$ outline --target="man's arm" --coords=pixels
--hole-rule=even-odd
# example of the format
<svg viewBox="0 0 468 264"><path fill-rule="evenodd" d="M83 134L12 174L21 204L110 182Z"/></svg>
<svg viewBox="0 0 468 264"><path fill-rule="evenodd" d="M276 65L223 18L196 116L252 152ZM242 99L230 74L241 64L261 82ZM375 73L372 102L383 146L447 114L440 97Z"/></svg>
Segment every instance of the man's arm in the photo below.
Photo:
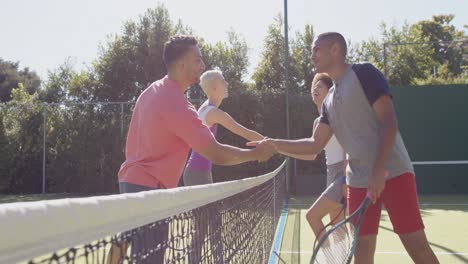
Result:
<svg viewBox="0 0 468 264"><path fill-rule="evenodd" d="M377 147L377 152L369 180L368 191L374 202L378 199L385 186L385 162L393 146L395 140L395 136L397 132L397 122L391 98L390 88L384 75L374 66L368 63L353 65L353 68L361 84L369 103L372 107L376 116L378 124L378 133L379 139Z"/></svg>
<svg viewBox="0 0 468 264"><path fill-rule="evenodd" d="M276 152L273 146L262 141L257 145L255 149L243 149L235 147L229 145L221 144L214 139L212 142L202 149L198 151L201 155L211 161L217 165L235 165L251 161L265 161L269 159Z"/></svg>
<svg viewBox="0 0 468 264"><path fill-rule="evenodd" d="M316 154L310 155L296 155L291 153L283 152L279 152L279 153L296 159L305 160L315 160L317 156ZM319 123L318 118L314 121L312 133L312 137Z"/></svg>
<svg viewBox="0 0 468 264"><path fill-rule="evenodd" d="M385 162L394 144L396 135L398 128L397 120L392 101L389 95L385 95L377 99L373 105L373 109L376 114L379 124L379 139L376 159L373 168L372 176L370 174L369 191L375 196L373 197L378 198L383 190L385 185Z"/></svg>
<svg viewBox="0 0 468 264"><path fill-rule="evenodd" d="M242 149L218 143L208 128L203 124L193 106L187 100L180 102L175 101L168 104L168 108L173 108L173 111L169 111L163 116L166 123L166 127L193 149L209 160L218 165L234 165L249 161L267 161L275 152L274 147L261 141L258 147L254 149ZM181 107L174 108L178 103Z"/></svg>
<svg viewBox="0 0 468 264"><path fill-rule="evenodd" d="M275 147L276 151L282 153L288 153L294 155L315 155L322 151L325 146L328 142L332 135L332 130L330 126L324 123L319 123L315 132L311 138L307 138L295 140L277 139L266 139L265 141L271 144ZM246 145L255 146L259 142L250 142Z"/></svg>

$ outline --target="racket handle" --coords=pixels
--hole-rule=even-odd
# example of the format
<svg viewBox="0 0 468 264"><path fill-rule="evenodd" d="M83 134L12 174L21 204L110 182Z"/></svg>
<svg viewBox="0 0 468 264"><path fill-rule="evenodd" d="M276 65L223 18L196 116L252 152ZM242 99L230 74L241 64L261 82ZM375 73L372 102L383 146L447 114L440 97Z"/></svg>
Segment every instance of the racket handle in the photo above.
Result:
<svg viewBox="0 0 468 264"><path fill-rule="evenodd" d="M370 193L372 192L367 191L367 195L366 193L367 198L372 199L370 200L374 200L374 194ZM385 170L384 173L384 177L387 178L388 178L388 174L389 176L390 174L388 170Z"/></svg>
<svg viewBox="0 0 468 264"><path fill-rule="evenodd" d="M370 199L373 200L374 196L371 192L367 191L367 192L366 196ZM385 170L384 173L384 177L387 178L388 178L389 174L389 170Z"/></svg>

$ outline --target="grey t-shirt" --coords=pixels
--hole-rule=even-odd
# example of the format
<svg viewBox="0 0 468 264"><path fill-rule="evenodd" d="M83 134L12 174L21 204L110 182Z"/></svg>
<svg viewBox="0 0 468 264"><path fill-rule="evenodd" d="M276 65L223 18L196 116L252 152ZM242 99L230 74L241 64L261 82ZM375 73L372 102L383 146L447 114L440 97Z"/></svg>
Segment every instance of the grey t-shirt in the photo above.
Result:
<svg viewBox="0 0 468 264"><path fill-rule="evenodd" d="M373 168L374 162L378 152L379 136L378 120L372 106L382 95L391 95L388 84L382 73L370 63L350 65L339 80L335 80L335 85L331 88L327 96L324 101L320 118L320 122L330 125L334 134L348 155L348 165L346 170L347 180L347 184L353 187L363 188L368 186L368 180ZM395 142L391 150L385 163L385 168L388 172L387 180L408 172L415 173L410 159L399 131L398 131L395 138Z"/></svg>

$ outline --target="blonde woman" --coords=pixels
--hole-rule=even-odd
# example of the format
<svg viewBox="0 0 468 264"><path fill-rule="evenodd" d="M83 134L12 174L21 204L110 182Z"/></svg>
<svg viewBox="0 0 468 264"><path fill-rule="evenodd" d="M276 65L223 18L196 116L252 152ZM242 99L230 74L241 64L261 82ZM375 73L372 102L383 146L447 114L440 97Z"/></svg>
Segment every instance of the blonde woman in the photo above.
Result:
<svg viewBox="0 0 468 264"><path fill-rule="evenodd" d="M199 117L202 121L211 131L214 136L216 136L218 124L222 126L233 133L242 137L249 141L255 141L262 140L263 136L260 134L243 126L234 120L229 114L218 108L224 99L228 97L228 85L221 71L214 70L204 72L200 78L200 85L203 91L206 95L208 99L201 105L198 111ZM187 163L184 173L183 178L185 186L208 184L213 182L211 168L212 170L212 162L201 155L197 151L192 151L191 155Z"/></svg>
<svg viewBox="0 0 468 264"><path fill-rule="evenodd" d="M224 99L228 97L228 85L221 71L215 70L210 70L202 74L200 78L200 86L208 98L200 107L198 111L199 118L210 130L214 136L216 136L218 124L222 126L233 133L242 137L250 141L255 141L262 140L264 137L260 134L243 126L234 120L229 114L218 108ZM189 186L205 184L209 184L213 182L212 173L212 162L200 154L193 150L188 161L183 175L184 185ZM203 241L206 234L209 232L212 236L211 241L222 241L221 234L222 219L216 214L211 216L203 215L195 218L193 222L196 227L200 227L194 235L193 241ZM210 244L213 263L224 263L222 245ZM189 257L190 263L200 263L203 258L201 255L201 248L192 244L192 250ZM205 229L203 223L207 223L209 229Z"/></svg>

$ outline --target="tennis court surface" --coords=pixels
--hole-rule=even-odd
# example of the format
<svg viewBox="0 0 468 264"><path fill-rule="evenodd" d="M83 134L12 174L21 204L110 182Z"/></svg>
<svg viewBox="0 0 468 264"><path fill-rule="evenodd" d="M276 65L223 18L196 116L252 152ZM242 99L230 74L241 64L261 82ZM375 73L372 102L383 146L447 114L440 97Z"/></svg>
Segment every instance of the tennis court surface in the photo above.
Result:
<svg viewBox="0 0 468 264"><path fill-rule="evenodd" d="M468 263L468 195L461 196L453 195L439 195L435 196L420 196L420 207L430 244L439 259L440 263L451 263L455 264ZM314 236L305 217L306 212L316 197L307 196L289 197L287 213L282 216L284 224L277 236L279 246L277 252L278 256L269 263L309 263L313 251ZM382 214L377 242L377 251L374 263L383 264L394 264L413 263L405 251L396 234L393 233L392 227L385 209Z"/></svg>

